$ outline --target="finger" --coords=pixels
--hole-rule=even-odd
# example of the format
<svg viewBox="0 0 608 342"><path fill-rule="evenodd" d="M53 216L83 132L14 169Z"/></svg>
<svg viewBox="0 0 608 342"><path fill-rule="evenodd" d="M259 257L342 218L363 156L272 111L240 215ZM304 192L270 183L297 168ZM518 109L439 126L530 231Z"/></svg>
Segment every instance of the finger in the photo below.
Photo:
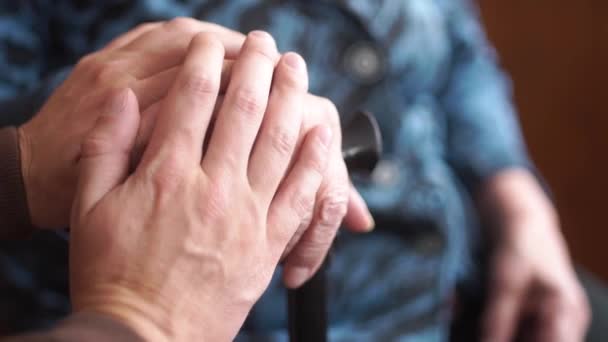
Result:
<svg viewBox="0 0 608 342"><path fill-rule="evenodd" d="M320 207L326 194L337 194L344 191L336 191L347 187L348 179L345 165L341 155L341 138L339 114L333 103L327 99L312 95L307 94L305 103L306 113L305 113L300 135L308 131L315 125L321 123L327 123L337 134L334 135L330 150L329 164L327 168L321 188L324 190L317 193L315 213L315 218L310 220L314 222L314 226L318 229L321 222L318 217L321 211ZM305 225L301 225L290 241L282 257L286 257L299 242L302 237L309 228L310 221ZM336 192L328 187L328 179L335 186ZM340 222L336 222L331 229L337 230ZM307 240L315 235L309 233L306 238L305 245ZM332 234L320 234L324 236L329 236ZM316 269L313 263L310 268ZM298 144L302 143L299 140Z"/></svg>
<svg viewBox="0 0 608 342"><path fill-rule="evenodd" d="M283 178L292 157L299 134L303 112L302 104L304 96L308 88L308 79L305 62L300 56L294 53L286 53L281 59L276 69L268 106L261 129L252 153L248 169L249 181L253 189L264 195L268 202L272 199L280 182Z"/></svg>
<svg viewBox="0 0 608 342"><path fill-rule="evenodd" d="M250 33L243 47L242 53L234 65L230 83L227 90L223 105L217 118L207 153L203 161L203 169L208 172L232 170L246 175L250 154L261 124L267 105L274 69L279 56L274 40L268 33L258 31Z"/></svg>
<svg viewBox="0 0 608 342"><path fill-rule="evenodd" d="M173 67L150 77L133 82L131 86L138 99L141 110L144 111L148 109L148 107L164 98L173 84L181 68L179 67ZM221 80L220 85L220 93L224 93L227 88L230 78L234 61L230 60L225 60L222 66Z"/></svg>
<svg viewBox="0 0 608 342"><path fill-rule="evenodd" d="M154 159L168 157L176 151L187 160L191 160L200 163L202 153L201 148L210 118L213 112L219 89L224 52L223 47L214 36L206 33L200 33L192 41L185 62L167 97L163 100L156 120L156 124L149 144L144 153L142 164Z"/></svg>
<svg viewBox="0 0 608 342"><path fill-rule="evenodd" d="M302 223L310 220L313 214L315 197L321 183L327 163L328 146L331 142L332 133L330 128L326 126L317 126L307 134L294 165L280 186L275 197L270 205L268 217L268 226L270 230L267 234L272 238L272 243L280 247L280 253L284 250L286 245Z"/></svg>
<svg viewBox="0 0 608 342"><path fill-rule="evenodd" d="M104 107L104 112L99 118L95 126L83 141L81 152L81 158L79 162L80 173L75 203L77 215L86 215L96 203L114 188L123 182L128 175L129 165L129 155L135 141L139 120L139 113L137 101L132 91L127 88L116 92L110 96Z"/></svg>
<svg viewBox="0 0 608 342"><path fill-rule="evenodd" d="M503 342L507 342L512 340L517 329L518 320L525 303L525 281L518 280L525 278L520 275L515 275L516 272L525 272L522 270L515 270L512 265L507 265L496 265L494 279L490 284L491 288L483 323L483 336L482 341Z"/></svg>
<svg viewBox="0 0 608 342"><path fill-rule="evenodd" d="M132 150L130 164L130 169L135 170L140 161L143 154L146 148L152 134L156 121L160 107L161 102L157 102L147 107L149 108L141 113L140 123L136 140L135 144Z"/></svg>
<svg viewBox="0 0 608 342"><path fill-rule="evenodd" d="M135 145L132 151L131 160L131 170L134 170L139 163L149 141L156 123L156 118L160 109L161 100L150 105L146 110L141 113L141 118L137 137ZM209 132L213 131L214 119L222 105L224 96L220 94L217 99L211 119L209 123L203 147L208 144ZM203 149L203 155L204 153L204 147Z"/></svg>
<svg viewBox="0 0 608 342"><path fill-rule="evenodd" d="M316 195L314 215L310 226L306 228L300 240L296 242L294 248L287 257L284 268L284 283L291 288L299 287L315 273L323 261L336 235L347 209L348 199L348 179L345 166L336 163L332 171L332 160L330 159L319 190ZM337 155L329 153L333 158ZM337 157L341 163L341 158Z"/></svg>
<svg viewBox="0 0 608 342"><path fill-rule="evenodd" d="M588 322L588 311L586 305L586 301L573 293L578 293L577 285L570 285L574 287L565 286L559 288L555 287L551 289L544 288L538 296L541 299L537 301L536 310L538 317L537 337L536 341L583 341L586 334Z"/></svg>
<svg viewBox="0 0 608 342"><path fill-rule="evenodd" d="M499 294L495 294L488 304L488 310L485 317L485 324L483 341L502 341L506 342L511 341L517 328L517 319L519 315L519 311L520 307L519 298L511 294L501 293Z"/></svg>
<svg viewBox="0 0 608 342"><path fill-rule="evenodd" d="M129 51L134 51L138 53L145 52L146 56L145 64L141 61L137 61L131 72L138 78L144 78L170 68L181 64L183 60L191 40L198 33L205 32L214 34L224 47L225 53L227 59L236 59L239 55L242 46L245 40L245 36L238 32L214 24L206 23L190 18L177 18L167 22L160 26L143 34L122 48L122 50Z"/></svg>
<svg viewBox="0 0 608 342"><path fill-rule="evenodd" d="M350 187L348 205L347 211L343 221L344 226L355 232L368 232L374 229L375 225L374 219L367 206L364 200L354 186L351 183Z"/></svg>
<svg viewBox="0 0 608 342"><path fill-rule="evenodd" d="M584 336L580 335L580 331L575 317L571 317L572 315L562 306L549 300L550 301L542 301L540 310L536 313L539 315L538 324L536 328L536 341L542 342L563 341L582 341Z"/></svg>
<svg viewBox="0 0 608 342"><path fill-rule="evenodd" d="M139 25L135 28L119 36L108 43L104 48L104 50L113 50L118 49L128 44L145 33L146 33L161 26L164 23L160 22L155 22L151 23L144 23Z"/></svg>

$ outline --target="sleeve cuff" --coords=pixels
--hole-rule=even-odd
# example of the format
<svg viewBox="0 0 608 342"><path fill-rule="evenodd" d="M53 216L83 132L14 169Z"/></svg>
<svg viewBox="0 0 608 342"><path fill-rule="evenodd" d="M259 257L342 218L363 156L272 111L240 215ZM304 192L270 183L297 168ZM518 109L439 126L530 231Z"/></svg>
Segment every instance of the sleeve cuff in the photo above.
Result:
<svg viewBox="0 0 608 342"><path fill-rule="evenodd" d="M35 229L31 223L24 184L21 169L21 165L17 131L16 127L7 127L5 128L0 128L0 239L15 239L28 237Z"/></svg>

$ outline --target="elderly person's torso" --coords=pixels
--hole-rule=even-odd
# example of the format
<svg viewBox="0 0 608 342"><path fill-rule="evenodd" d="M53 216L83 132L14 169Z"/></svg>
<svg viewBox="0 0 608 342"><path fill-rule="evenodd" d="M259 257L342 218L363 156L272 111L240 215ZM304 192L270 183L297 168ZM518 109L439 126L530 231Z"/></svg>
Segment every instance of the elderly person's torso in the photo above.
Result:
<svg viewBox="0 0 608 342"><path fill-rule="evenodd" d="M17 65L8 59L0 65L0 73L5 75L0 94L6 97L38 87L41 80L74 63L82 55L101 47L112 38L141 22L167 19L177 16L190 16L245 32L256 29L267 30L274 36L281 51L297 51L308 63L311 92L327 97L335 102L345 121L355 109L369 110L378 118L384 141L384 155L372 177L357 177L353 179L367 201L378 223L378 234L366 239L347 237L339 245L330 273L337 280L333 285L331 314L338 327L333 335L348 340L348 332L341 335L339 321L348 331L350 322L372 318L375 310L412 316L413 312L424 313L435 312L436 306L417 303L416 299L430 294L436 304L445 302L458 279L466 273L478 226L470 197L484 177L502 167L527 164L509 100L508 89L486 47L485 39L467 1L421 0L250 1L246 0L222 1L116 0L107 2L63 1L41 4L44 22L18 37L2 31L5 42L21 42L20 51L31 52L31 60ZM276 282L255 312L264 319L249 321L249 327L281 327L285 322L282 296ZM362 285L369 289L360 293L360 303L348 303ZM48 30L32 42L26 38L36 36L45 26ZM45 54L36 56L40 45ZM411 284L404 284L400 278L409 279ZM403 298L394 296L395 291L403 294ZM27 16L29 12L22 9L21 16Z"/></svg>

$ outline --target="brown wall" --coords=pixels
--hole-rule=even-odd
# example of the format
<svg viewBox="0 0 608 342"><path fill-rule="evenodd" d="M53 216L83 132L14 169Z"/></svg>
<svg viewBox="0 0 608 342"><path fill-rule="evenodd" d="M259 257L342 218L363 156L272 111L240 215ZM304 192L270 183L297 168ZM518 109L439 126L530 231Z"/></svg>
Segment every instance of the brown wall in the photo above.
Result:
<svg viewBox="0 0 608 342"><path fill-rule="evenodd" d="M488 33L498 50L504 67L509 71L514 81L516 101L520 110L522 124L532 156L553 190L567 240L575 260L608 281L608 139L608 0L479 0Z"/></svg>

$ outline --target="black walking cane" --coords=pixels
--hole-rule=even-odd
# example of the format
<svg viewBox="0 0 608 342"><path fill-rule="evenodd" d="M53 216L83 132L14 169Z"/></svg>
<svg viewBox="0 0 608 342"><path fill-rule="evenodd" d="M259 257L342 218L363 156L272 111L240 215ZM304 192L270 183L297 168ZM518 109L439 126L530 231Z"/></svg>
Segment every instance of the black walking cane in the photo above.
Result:
<svg viewBox="0 0 608 342"><path fill-rule="evenodd" d="M327 338L326 278L326 270L328 261L327 258L314 276L300 288L288 291L288 306L289 334L291 342L325 342ZM358 112L343 126L342 154L349 172L371 173L380 157L382 147L380 132L376 121L371 114L364 112Z"/></svg>

